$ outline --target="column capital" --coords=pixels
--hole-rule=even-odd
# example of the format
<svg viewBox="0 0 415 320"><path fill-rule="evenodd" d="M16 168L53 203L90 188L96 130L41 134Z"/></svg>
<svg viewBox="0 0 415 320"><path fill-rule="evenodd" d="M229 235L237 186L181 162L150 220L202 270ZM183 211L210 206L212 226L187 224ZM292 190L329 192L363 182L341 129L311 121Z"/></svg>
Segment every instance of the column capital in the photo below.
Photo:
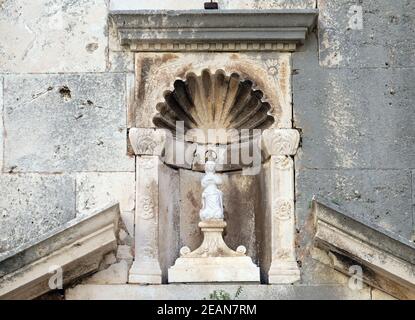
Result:
<svg viewBox="0 0 415 320"><path fill-rule="evenodd" d="M165 147L166 138L167 134L164 129L142 128L131 128L129 131L129 139L135 154L138 155L149 155L160 156L162 153Z"/></svg>
<svg viewBox="0 0 415 320"><path fill-rule="evenodd" d="M297 151L300 139L300 135L298 130L292 129L265 129L262 134L262 147L267 155L294 155Z"/></svg>

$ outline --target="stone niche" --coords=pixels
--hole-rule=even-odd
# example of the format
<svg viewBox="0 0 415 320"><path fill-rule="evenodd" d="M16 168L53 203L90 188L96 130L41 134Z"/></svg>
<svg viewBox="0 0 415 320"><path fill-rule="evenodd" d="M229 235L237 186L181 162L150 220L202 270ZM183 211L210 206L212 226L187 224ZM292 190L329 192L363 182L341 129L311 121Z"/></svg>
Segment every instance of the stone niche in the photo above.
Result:
<svg viewBox="0 0 415 320"><path fill-rule="evenodd" d="M262 283L293 283L301 278L295 255L294 174L293 158L299 143L299 132L292 128L291 71L291 55L315 22L316 10L219 11L211 12L194 10L182 12L158 12L113 11L111 15L117 27L120 43L128 50L135 52L135 71L134 88L128 108L129 138L130 149L136 156L136 169L137 179L135 230L135 259L129 275L129 283L168 283L167 271L180 255L180 248L187 245L192 251L202 243L202 234L198 227L202 188L200 184L206 150L215 150L218 174L223 178L224 207L226 226L224 237L226 244L234 251L240 244L247 248L247 254L260 269ZM222 135L209 136L208 129L220 130ZM197 27L185 25L196 20L200 22ZM181 120L182 126L177 130L176 122ZM241 153L251 156L244 159ZM240 18L245 18L243 27Z"/></svg>

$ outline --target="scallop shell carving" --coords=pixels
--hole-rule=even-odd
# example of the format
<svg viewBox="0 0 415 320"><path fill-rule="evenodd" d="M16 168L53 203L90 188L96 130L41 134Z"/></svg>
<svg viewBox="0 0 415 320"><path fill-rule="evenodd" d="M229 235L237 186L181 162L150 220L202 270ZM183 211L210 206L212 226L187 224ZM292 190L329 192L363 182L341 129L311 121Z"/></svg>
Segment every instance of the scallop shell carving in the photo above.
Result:
<svg viewBox="0 0 415 320"><path fill-rule="evenodd" d="M188 73L185 80L175 80L174 85L174 91L165 91L164 96L165 101L157 104L157 113L152 120L156 127L168 129L175 133L177 121L183 121L185 133L190 129L223 129L234 132L243 129L265 129L272 125L274 118L267 114L271 108L268 102L262 102L263 94L260 90L253 90L253 83L249 80L243 80L236 72L228 76L221 69L212 74L206 68L199 77L193 73Z"/></svg>

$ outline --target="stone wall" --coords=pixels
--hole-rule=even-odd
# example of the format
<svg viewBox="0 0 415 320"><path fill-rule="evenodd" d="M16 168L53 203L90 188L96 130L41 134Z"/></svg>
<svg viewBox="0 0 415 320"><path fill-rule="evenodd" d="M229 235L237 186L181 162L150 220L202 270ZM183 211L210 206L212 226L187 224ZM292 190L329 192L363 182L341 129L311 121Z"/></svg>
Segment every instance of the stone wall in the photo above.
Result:
<svg viewBox="0 0 415 320"><path fill-rule="evenodd" d="M38 0L0 0L0 195L0 253L26 242L35 234L42 233L73 218L76 214L96 207L111 199L119 200L126 231L132 233L135 187L134 159L127 154L127 109L134 69L134 57L120 48L112 22L107 20L108 0ZM408 0L389 1L351 0L224 0L219 2L221 8L265 9L270 8L318 8L320 12L318 28L293 57L293 86L294 126L302 131L301 149L296 158L296 212L298 223L298 256L302 271L302 284L330 284L344 281L336 273L311 259L310 238L311 230L310 205L313 194L320 195L385 228L410 238L414 231L415 147L415 35L415 3ZM177 9L177 1L140 1L138 5L143 9ZM188 9L199 7L200 1L178 1Z"/></svg>
<svg viewBox="0 0 415 320"><path fill-rule="evenodd" d="M62 0L50 1L6 0L0 2L0 90L1 116L0 144L2 173L0 177L0 253L30 240L34 235L45 232L73 218L77 214L103 205L113 199L121 201L121 209L126 229L132 233L135 190L135 162L133 157L127 155L126 101L128 93L126 85L129 69L115 56L109 55L108 36L107 1L103 0Z"/></svg>
<svg viewBox="0 0 415 320"><path fill-rule="evenodd" d="M415 164L415 64L415 34L415 3L411 1L374 1L320 0L316 2L320 12L317 32L310 37L301 51L293 54L293 98L295 127L301 129L302 135L301 149L296 158L296 198L300 253L299 257L305 270L317 268L310 259L310 202L313 195L319 195L345 208L352 213L409 239L413 236L414 224L413 176ZM321 281L321 272L304 272L303 282Z"/></svg>

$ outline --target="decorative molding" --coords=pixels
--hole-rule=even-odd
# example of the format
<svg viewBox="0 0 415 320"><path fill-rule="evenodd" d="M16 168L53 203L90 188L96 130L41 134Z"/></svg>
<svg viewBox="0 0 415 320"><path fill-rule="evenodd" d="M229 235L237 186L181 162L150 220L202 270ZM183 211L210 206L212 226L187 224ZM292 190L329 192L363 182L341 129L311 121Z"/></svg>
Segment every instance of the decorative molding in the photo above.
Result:
<svg viewBox="0 0 415 320"><path fill-rule="evenodd" d="M185 133L185 139L192 142L214 144L225 144L241 140L241 130L246 129L251 137L256 130L260 131L269 127L274 123L274 117L267 114L271 109L270 104L262 100L263 94L260 90L256 90L252 81L248 79L244 79L239 74L235 73L228 75L220 69L213 73L208 69L204 69L199 76L192 72L186 74L185 81L179 79L174 82L174 91L165 91L164 96L165 101L157 104L158 113L153 117L153 122L156 127L170 130L174 136ZM178 120L183 126L180 132L176 132Z"/></svg>
<svg viewBox="0 0 415 320"><path fill-rule="evenodd" d="M264 151L269 155L294 155L297 151L300 139L300 135L298 131L294 129L265 129L262 134L262 143Z"/></svg>
<svg viewBox="0 0 415 320"><path fill-rule="evenodd" d="M143 43L132 43L130 46L130 51L139 52L148 52L167 51L178 52L182 51L193 52L222 52L220 51L227 52L254 51L271 51L292 52L296 50L296 44L292 43L266 42L262 43L248 42L233 42L221 43L215 42L183 43L176 42L168 43L149 43L145 42Z"/></svg>
<svg viewBox="0 0 415 320"><path fill-rule="evenodd" d="M275 164L277 169L281 170L285 170L292 169L293 167L293 159L289 156L275 156Z"/></svg>
<svg viewBox="0 0 415 320"><path fill-rule="evenodd" d="M308 33L315 24L318 13L318 9L297 9L243 10L176 10L172 11L156 10L115 10L110 8L110 16L117 28L121 45L130 45L130 50L137 51L259 51L263 50L272 51L295 51L297 43L303 43Z"/></svg>
<svg viewBox="0 0 415 320"><path fill-rule="evenodd" d="M327 252L332 259L331 267L350 276L349 268L356 265L362 268L362 280L371 286L386 292L399 299L415 299L415 244L372 223L352 216L340 207L321 198L314 197L312 209L315 221L314 245Z"/></svg>
<svg viewBox="0 0 415 320"><path fill-rule="evenodd" d="M292 218L293 214L294 207L293 200L282 198L277 198L274 202L274 215L277 219L282 220L287 220L291 218Z"/></svg>
<svg viewBox="0 0 415 320"><path fill-rule="evenodd" d="M141 206L141 210L139 210L139 216L143 219L148 220L153 218L154 216L154 207L155 207L151 196L150 195L146 195L141 198L141 203L140 201Z"/></svg>
<svg viewBox="0 0 415 320"><path fill-rule="evenodd" d="M161 155L164 149L166 138L166 133L163 129L141 128L131 128L129 131L129 139L134 151L135 155Z"/></svg>
<svg viewBox="0 0 415 320"><path fill-rule="evenodd" d="M116 234L119 216L119 204L111 204L99 210L87 215L83 215L42 236L33 240L30 244L17 248L6 255L0 256L0 299L17 299L22 300L35 298L50 291L49 281L56 272L50 269L53 265L62 267L63 285L67 284L76 279L97 270L104 255L115 249L117 245Z"/></svg>

